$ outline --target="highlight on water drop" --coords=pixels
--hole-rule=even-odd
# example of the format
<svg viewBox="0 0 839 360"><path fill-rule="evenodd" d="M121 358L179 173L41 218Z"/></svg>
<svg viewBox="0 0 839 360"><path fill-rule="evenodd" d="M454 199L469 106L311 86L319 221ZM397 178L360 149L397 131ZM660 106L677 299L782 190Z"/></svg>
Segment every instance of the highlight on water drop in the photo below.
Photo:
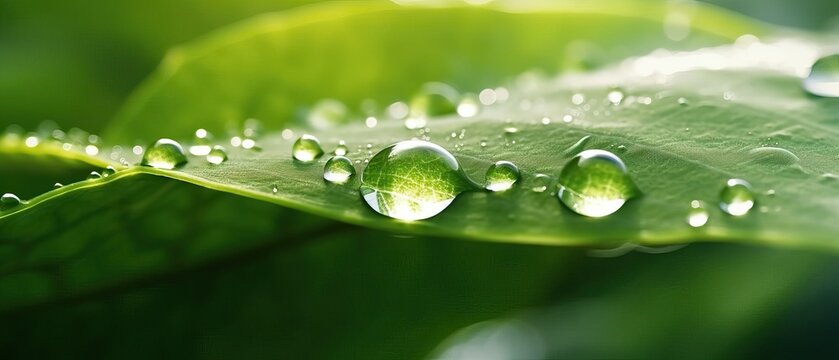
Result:
<svg viewBox="0 0 839 360"><path fill-rule="evenodd" d="M323 177L327 182L338 184L345 184L356 172L351 160L344 156L336 155L328 160L324 166Z"/></svg>
<svg viewBox="0 0 839 360"><path fill-rule="evenodd" d="M750 183L742 179L729 179L720 193L720 209L726 213L733 216L741 216L746 215L752 209L755 204L755 199L754 192Z"/></svg>

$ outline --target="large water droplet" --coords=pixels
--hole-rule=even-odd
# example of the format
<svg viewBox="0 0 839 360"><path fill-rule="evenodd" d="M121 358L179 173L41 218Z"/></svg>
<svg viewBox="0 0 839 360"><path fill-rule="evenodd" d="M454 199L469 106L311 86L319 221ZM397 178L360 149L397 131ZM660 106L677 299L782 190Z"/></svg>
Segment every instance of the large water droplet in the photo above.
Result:
<svg viewBox="0 0 839 360"><path fill-rule="evenodd" d="M313 162L324 154L323 150L318 139L312 135L304 134L293 144L292 150L292 154L295 159L302 162Z"/></svg>
<svg viewBox="0 0 839 360"><path fill-rule="evenodd" d="M228 159L227 154L224 147L219 145L215 145L206 156L206 160L211 164L218 165L224 162Z"/></svg>
<svg viewBox="0 0 839 360"><path fill-rule="evenodd" d="M142 158L141 165L162 169L170 170L186 164L188 160L181 145L176 141L166 138L162 138L147 148Z"/></svg>
<svg viewBox="0 0 839 360"><path fill-rule="evenodd" d="M467 177L452 154L436 144L418 140L400 142L385 148L372 157L362 174L360 192L369 206L379 213L394 218L404 220L416 220L425 219L438 214L451 204L457 195L465 191L477 189L476 185Z"/></svg>
<svg viewBox="0 0 839 360"><path fill-rule="evenodd" d="M839 97L839 54L834 54L820 58L814 63L808 76L803 81L803 86L805 90L814 95L825 97Z"/></svg>
<svg viewBox="0 0 839 360"><path fill-rule="evenodd" d="M609 215L621 208L626 201L640 194L640 192L628 174L626 166L620 158L609 152L602 150L587 150L578 154L567 163L562 170L559 177L559 188L558 196L562 203L575 212L579 214L591 217L601 217Z"/></svg>
<svg viewBox="0 0 839 360"><path fill-rule="evenodd" d="M754 205L754 193L751 184L744 180L740 179L729 179L720 194L720 209L733 216L741 216L747 214Z"/></svg>
<svg viewBox="0 0 839 360"><path fill-rule="evenodd" d="M694 200L690 202L690 208L686 219L688 224L693 227L700 227L705 225L709 219L709 215L707 211L703 202L698 200Z"/></svg>
<svg viewBox="0 0 839 360"><path fill-rule="evenodd" d="M511 188L520 178L520 171L514 164L508 161L499 161L490 166L486 173L486 183L485 188L490 191L497 192L505 191Z"/></svg>
<svg viewBox="0 0 839 360"><path fill-rule="evenodd" d="M351 160L349 158L342 156L334 156L327 161L324 167L323 178L330 183L343 184L347 182L356 172Z"/></svg>
<svg viewBox="0 0 839 360"><path fill-rule="evenodd" d="M17 206L21 204L21 199L14 194L10 193L6 193L0 197L0 210L7 210Z"/></svg>

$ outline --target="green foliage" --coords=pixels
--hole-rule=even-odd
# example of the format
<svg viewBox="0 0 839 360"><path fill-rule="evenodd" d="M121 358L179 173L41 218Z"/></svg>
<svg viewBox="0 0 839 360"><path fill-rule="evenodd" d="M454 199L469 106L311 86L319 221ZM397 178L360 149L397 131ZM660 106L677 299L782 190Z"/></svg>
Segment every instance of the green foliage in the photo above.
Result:
<svg viewBox="0 0 839 360"><path fill-rule="evenodd" d="M515 319L547 342L545 357L723 357L755 353L764 340L751 338L753 332L788 314L782 310L816 274L834 279L837 223L824 220L839 215L835 194L836 100L808 96L789 69L760 65L715 69L685 67L661 80L620 64L626 57L644 55L659 47L687 50L730 43L744 32L762 36L774 30L741 18L702 7L664 7L605 2L587 6L505 2L488 7L400 6L383 1L324 5L259 16L171 50L158 70L136 91L104 133L96 155L46 140L34 148L11 136L0 139L0 166L3 185L31 200L0 215L0 323L0 348L15 357L72 353L124 358L158 356L197 357L418 358L483 339L465 326L492 319ZM482 183L487 168L501 159L515 163L523 176L511 190L498 193L467 191L438 216L417 222L394 221L371 210L359 193L364 160L395 142L425 136L453 153L471 181ZM641 193L613 215L598 220L580 216L560 205L555 178L574 155L585 149L606 149L621 156ZM511 99L482 109L476 117L459 117L440 104L425 104L443 112L427 121L428 131L409 130L384 113L388 103L411 100L428 81L441 81L473 94L485 87L508 86ZM188 145L196 128L208 128L227 149L228 161L217 165L191 154L186 165L171 171L133 165L141 158L128 149L170 136ZM291 159L293 142L302 133L316 134L327 154L345 141L357 172L345 185L325 183L321 174L328 155L308 164ZM685 244L700 241L782 245L784 249L725 244L691 246L667 257L633 254L617 260L593 259L588 249L614 247L628 242L650 246ZM730 217L717 209L721 187L732 177L747 179L756 188L757 206L745 217ZM349 106L348 119L311 126L306 116L322 99L335 99ZM676 43L661 32L667 11L681 9L692 14L690 36ZM252 150L227 144L250 117L264 124ZM686 223L692 199L709 203L710 222L694 229ZM101 180L75 181L110 164L118 171ZM532 191L538 173L553 179L545 192ZM720 57L738 48L727 46L702 51ZM623 94L618 106L607 100L617 88ZM369 129L360 119L376 115L378 125ZM112 158L109 145L123 149ZM56 180L66 185L48 192Z"/></svg>

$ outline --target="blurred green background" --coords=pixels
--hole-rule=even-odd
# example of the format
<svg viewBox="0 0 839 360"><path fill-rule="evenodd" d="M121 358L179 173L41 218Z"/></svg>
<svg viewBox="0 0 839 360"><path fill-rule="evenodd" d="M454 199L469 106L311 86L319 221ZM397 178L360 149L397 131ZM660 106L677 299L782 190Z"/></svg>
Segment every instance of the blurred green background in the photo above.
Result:
<svg viewBox="0 0 839 360"><path fill-rule="evenodd" d="M282 10L317 2L313 0L257 0L163 1L159 0L107 2L84 0L70 2L49 0L5 0L0 3L0 129L14 123L30 128L44 119L52 119L63 127L75 126L93 132L102 128L126 97L156 66L167 49L220 27L265 12ZM839 4L830 0L791 1L787 0L712 0L711 3L760 19L780 25L823 30L836 26Z"/></svg>
<svg viewBox="0 0 839 360"><path fill-rule="evenodd" d="M565 358L598 357L785 358L839 353L839 313L832 308L839 300L839 261L833 255L732 245L693 245L670 254L656 255L633 252L618 258L600 259L583 249L553 248L419 238L402 238L333 223L335 235L281 246L277 244L202 268L105 291L51 306L40 306L0 317L0 350L11 358L33 358L33 354L64 358L147 358L152 356L200 358L258 357L263 358L412 358L445 353L452 344L438 344L458 328L489 319L513 319L557 348L544 351ZM316 2L311 0L99 1L0 1L0 129L14 123L32 129L48 118L65 128L78 127L94 132L102 128L130 93L155 67L167 49L228 24L268 11L278 11ZM839 2L828 0L801 1L713 0L714 4L775 24L825 31L836 30ZM490 329L487 336L479 325L452 342L507 346L495 353L477 352L473 358L487 359L510 350L508 358L522 358L534 354L516 349L533 345Z"/></svg>

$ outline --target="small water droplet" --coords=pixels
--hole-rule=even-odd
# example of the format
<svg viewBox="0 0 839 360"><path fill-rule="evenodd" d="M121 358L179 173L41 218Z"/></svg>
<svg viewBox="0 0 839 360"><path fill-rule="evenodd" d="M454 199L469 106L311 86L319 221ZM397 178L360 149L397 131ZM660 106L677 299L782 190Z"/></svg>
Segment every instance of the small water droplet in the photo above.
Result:
<svg viewBox="0 0 839 360"><path fill-rule="evenodd" d="M814 95L824 97L839 97L839 54L832 54L819 59L813 64L809 74L803 81L803 86L805 90Z"/></svg>
<svg viewBox="0 0 839 360"><path fill-rule="evenodd" d="M108 177L117 173L116 169L113 166L109 165L101 171L101 176L104 177Z"/></svg>
<svg viewBox="0 0 839 360"><path fill-rule="evenodd" d="M236 147L240 147L242 143L242 138L238 136L233 136L232 138L231 136L230 142L231 146Z"/></svg>
<svg viewBox="0 0 839 360"><path fill-rule="evenodd" d="M688 224L692 227L700 227L705 225L709 219L709 215L707 211L703 202L698 200L692 200L690 203L690 208L686 219Z"/></svg>
<svg viewBox="0 0 839 360"><path fill-rule="evenodd" d="M343 140L341 140L333 152L334 155L343 156L344 156L350 151Z"/></svg>
<svg viewBox="0 0 839 360"><path fill-rule="evenodd" d="M258 148L254 139L250 138L246 138L242 140L241 145L242 148L248 150L254 149L254 150L258 149Z"/></svg>
<svg viewBox="0 0 839 360"><path fill-rule="evenodd" d="M776 195L776 191L773 189L768 189L765 194L770 197L774 197Z"/></svg>
<svg viewBox="0 0 839 360"><path fill-rule="evenodd" d="M451 114L456 113L459 94L454 88L447 84L438 82L425 83L419 93L412 98L410 104L410 111L411 117L415 117L424 118Z"/></svg>
<svg viewBox="0 0 839 360"><path fill-rule="evenodd" d="M764 146L766 147L761 147L750 150L749 153L752 157L754 161L770 164L779 165L792 165L796 164L800 161L799 157L787 149L776 147L772 147Z"/></svg>
<svg viewBox="0 0 839 360"><path fill-rule="evenodd" d="M464 118L470 118L475 116L479 113L480 109L480 105L479 101L472 96L465 96L460 102L457 107L457 111L458 115Z"/></svg>
<svg viewBox="0 0 839 360"><path fill-rule="evenodd" d="M505 127L504 130L505 134L514 134L518 132L518 129L515 127Z"/></svg>
<svg viewBox="0 0 839 360"><path fill-rule="evenodd" d="M349 158L342 156L334 156L327 161L324 167L323 176L324 179L329 182L339 184L345 184L356 172L351 160Z"/></svg>
<svg viewBox="0 0 839 360"><path fill-rule="evenodd" d="M558 197L568 208L581 215L592 217L601 217L609 215L621 208L626 201L639 195L640 191L631 179L625 165L621 159L612 153L602 150L587 150L578 154L565 165L560 173Z"/></svg>
<svg viewBox="0 0 839 360"><path fill-rule="evenodd" d="M209 152L206 156L206 160L211 164L218 165L224 162L228 159L227 154L224 147L219 145L215 145Z"/></svg>
<svg viewBox="0 0 839 360"><path fill-rule="evenodd" d="M489 106L494 104L499 99L495 90L490 88L487 88L482 90L479 94L479 99L481 104Z"/></svg>
<svg viewBox="0 0 839 360"><path fill-rule="evenodd" d="M195 131L195 135L193 143L189 148L190 154L197 156L205 156L210 152L211 148L211 142L212 136L206 129L200 128Z"/></svg>
<svg viewBox="0 0 839 360"><path fill-rule="evenodd" d="M85 147L85 152L87 155L94 156L98 154L99 153L99 149L96 145L90 144L86 146Z"/></svg>
<svg viewBox="0 0 839 360"><path fill-rule="evenodd" d="M571 100L572 104L576 105L580 105L585 101L585 97L583 94L579 93L576 93L572 95Z"/></svg>
<svg viewBox="0 0 839 360"><path fill-rule="evenodd" d="M481 140L480 145L482 148L487 146L487 144L488 144L486 140Z"/></svg>
<svg viewBox="0 0 839 360"><path fill-rule="evenodd" d="M677 100L677 102L678 104L683 106L688 105L688 100L684 97L679 97Z"/></svg>
<svg viewBox="0 0 839 360"><path fill-rule="evenodd" d="M132 153L136 154L134 155L139 155L143 154L144 150L144 148L140 145L136 145L132 147Z"/></svg>
<svg viewBox="0 0 839 360"><path fill-rule="evenodd" d="M93 171L87 176L88 181L89 180L93 180L102 178L102 176L99 172Z"/></svg>
<svg viewBox="0 0 839 360"><path fill-rule="evenodd" d="M170 170L186 164L188 160L181 145L177 142L173 140L165 138L161 138L152 145L147 148L142 158L141 165L148 166L160 169Z"/></svg>
<svg viewBox="0 0 839 360"><path fill-rule="evenodd" d="M315 161L324 154L323 150L318 139L312 135L304 134L293 144L292 153L295 160L306 163Z"/></svg>
<svg viewBox="0 0 839 360"><path fill-rule="evenodd" d="M28 136L25 140L24 143L26 147L33 148L39 145L40 141L40 140L37 136L33 135L30 135L32 136Z"/></svg>
<svg viewBox="0 0 839 360"><path fill-rule="evenodd" d="M57 189L63 187L64 185L60 183L56 182L54 185L54 189Z"/></svg>
<svg viewBox="0 0 839 360"><path fill-rule="evenodd" d="M277 194L279 190L278 186L276 184L272 184L271 191L273 194Z"/></svg>
<svg viewBox="0 0 839 360"><path fill-rule="evenodd" d="M607 98L610 103L615 106L620 105L624 97L624 93L619 89L614 89L607 94Z"/></svg>
<svg viewBox="0 0 839 360"><path fill-rule="evenodd" d="M549 125L551 122L551 118L546 116L541 119L541 123L544 125Z"/></svg>
<svg viewBox="0 0 839 360"><path fill-rule="evenodd" d="M486 182L485 189L495 192L501 192L509 189L520 179L520 173L518 168L512 163L508 161L499 161L489 167L486 173Z"/></svg>
<svg viewBox="0 0 839 360"><path fill-rule="evenodd" d="M552 177L548 175L539 173L541 174L535 174L532 183L533 184L531 188L532 192L542 193L548 189L552 181Z"/></svg>
<svg viewBox="0 0 839 360"><path fill-rule="evenodd" d="M450 205L457 195L468 190L474 190L478 188L465 174L452 154L436 144L418 140L401 141L385 148L372 157L363 172L360 192L367 204L378 213L397 219L406 220L421 220L437 215Z"/></svg>
<svg viewBox="0 0 839 360"><path fill-rule="evenodd" d="M573 121L573 116L569 114L567 114L563 116L563 122L568 123L569 123Z"/></svg>
<svg viewBox="0 0 839 360"><path fill-rule="evenodd" d="M748 213L750 209L754 206L754 193L751 184L744 180L740 179L729 179L720 194L720 209L733 216L742 216Z"/></svg>
<svg viewBox="0 0 839 360"><path fill-rule="evenodd" d="M592 135L586 135L581 138L576 142L563 151L563 153L568 155L575 154L579 153L584 150L585 147L590 140Z"/></svg>
<svg viewBox="0 0 839 360"><path fill-rule="evenodd" d="M22 202L19 197L14 194L10 193L6 193L0 197L0 210L7 210L15 207L21 204Z"/></svg>

